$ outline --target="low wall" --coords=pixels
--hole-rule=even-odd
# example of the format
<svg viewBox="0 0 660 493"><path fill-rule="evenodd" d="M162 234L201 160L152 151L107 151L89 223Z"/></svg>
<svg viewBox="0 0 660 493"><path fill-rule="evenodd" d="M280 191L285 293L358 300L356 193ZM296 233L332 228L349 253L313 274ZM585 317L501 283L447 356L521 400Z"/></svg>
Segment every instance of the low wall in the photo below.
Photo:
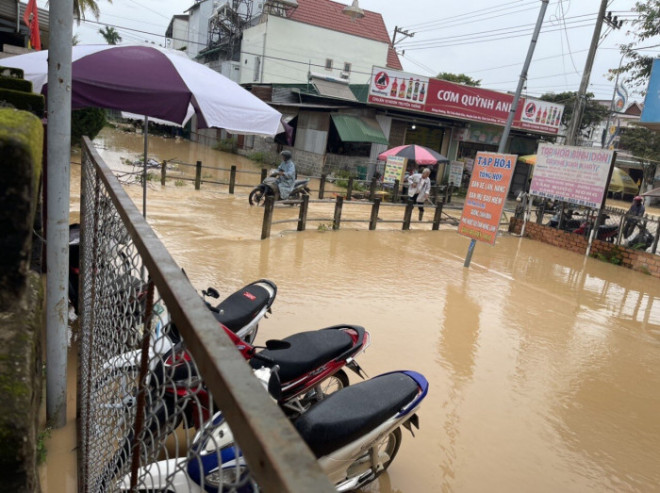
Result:
<svg viewBox="0 0 660 493"><path fill-rule="evenodd" d="M590 252L592 257L605 259L613 263L660 278L660 256L642 251L630 249L622 246L617 246L594 238ZM531 222L527 222L525 229L525 237L542 242L584 255L588 245L588 237ZM523 223L522 219L512 217L509 226L509 232L520 234Z"/></svg>
<svg viewBox="0 0 660 493"><path fill-rule="evenodd" d="M27 112L0 108L0 170L0 318L2 322L0 328L0 423L0 492L40 492L37 468L38 420L41 395L42 372L41 325L43 296L40 276L30 270L32 247L32 234L40 181L43 140L43 126L39 118Z"/></svg>

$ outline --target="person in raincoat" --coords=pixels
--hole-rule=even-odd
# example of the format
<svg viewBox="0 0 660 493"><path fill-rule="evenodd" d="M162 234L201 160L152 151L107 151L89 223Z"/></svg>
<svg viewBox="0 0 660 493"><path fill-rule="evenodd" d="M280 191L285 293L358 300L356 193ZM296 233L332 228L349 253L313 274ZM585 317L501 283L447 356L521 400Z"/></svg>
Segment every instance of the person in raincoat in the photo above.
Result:
<svg viewBox="0 0 660 493"><path fill-rule="evenodd" d="M634 231L636 226L639 221L639 218L643 217L645 210L642 196L635 196L632 204L627 213L628 218L627 218L623 234L625 238L631 235Z"/></svg>
<svg viewBox="0 0 660 493"><path fill-rule="evenodd" d="M288 198L294 187L296 175L295 165L291 159L292 155L290 151L286 150L280 152L283 160L278 167L279 175L277 179L280 197L283 200Z"/></svg>

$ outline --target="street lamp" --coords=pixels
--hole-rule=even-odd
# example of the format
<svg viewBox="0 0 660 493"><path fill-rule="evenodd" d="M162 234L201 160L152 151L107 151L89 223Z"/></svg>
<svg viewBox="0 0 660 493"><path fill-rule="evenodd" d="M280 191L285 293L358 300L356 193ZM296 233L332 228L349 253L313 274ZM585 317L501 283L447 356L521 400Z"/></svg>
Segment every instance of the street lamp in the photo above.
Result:
<svg viewBox="0 0 660 493"><path fill-rule="evenodd" d="M356 19L364 17L364 12L359 6L358 0L354 0L350 6L346 6L342 11L343 13L347 15L353 19Z"/></svg>

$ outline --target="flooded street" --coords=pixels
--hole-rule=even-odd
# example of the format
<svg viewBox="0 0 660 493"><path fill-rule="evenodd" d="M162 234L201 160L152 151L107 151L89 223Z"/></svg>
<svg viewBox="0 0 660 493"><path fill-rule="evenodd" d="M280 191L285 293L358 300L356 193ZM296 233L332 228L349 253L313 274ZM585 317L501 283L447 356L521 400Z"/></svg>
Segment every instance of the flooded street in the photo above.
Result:
<svg viewBox="0 0 660 493"><path fill-rule="evenodd" d="M272 316L261 323L257 342L340 323L362 324L372 335L372 346L357 360L370 377L399 368L420 371L430 382L430 391L419 412L420 429L414 438L404 429L402 448L389 470L366 491L386 493L516 491L543 492L647 492L660 490L660 283L656 278L540 243L511 236L499 237L495 247L477 244L470 269L462 267L469 241L451 229L435 232L420 227L404 232L395 225L372 232L345 223L340 231L326 231L310 226L307 232L295 232L295 223L275 225L270 240L260 240L263 208L248 206L249 188L239 188L232 197L225 186L204 185L197 192L189 181L181 186L154 181L149 184L147 214L149 222L198 291L214 285L223 297L259 278L269 278L279 286ZM205 164L258 171L259 167L248 160L180 141L151 138L150 155L158 159L203 160ZM110 166L143 153L141 136L106 130L94 141ZM72 203L78 204L80 165L72 165ZM142 188L136 184L125 187L141 211ZM297 207L278 209L276 217L297 217ZM50 481L42 487L50 493L68 491ZM245 181L256 184L256 175Z"/></svg>

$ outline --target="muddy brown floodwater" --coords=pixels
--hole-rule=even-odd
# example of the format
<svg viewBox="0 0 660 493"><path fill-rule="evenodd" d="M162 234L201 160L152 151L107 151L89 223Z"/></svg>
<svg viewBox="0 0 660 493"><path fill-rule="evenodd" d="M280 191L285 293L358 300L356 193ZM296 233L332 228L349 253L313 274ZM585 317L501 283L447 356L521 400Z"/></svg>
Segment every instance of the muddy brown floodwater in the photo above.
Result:
<svg viewBox="0 0 660 493"><path fill-rule="evenodd" d="M430 381L430 391L419 412L421 428L414 438L405 430L402 447L390 470L366 491L386 493L449 492L604 492L656 491L660 490L660 282L655 278L539 243L510 236L498 237L496 246L477 245L470 269L462 267L469 241L452 230L433 232L419 228L406 232L382 229L372 232L351 229L350 223L339 231L310 230L299 233L282 224L268 240L260 241L262 209L247 205L247 188L230 197L224 187L205 186L197 192L190 183L182 186L151 184L148 193L148 221L198 290L213 285L225 296L257 278L271 278L279 287L272 316L261 324L258 340L283 337L296 332L342 323L361 324L372 333L372 345L358 360L370 376L397 369L419 370ZM193 145L153 138L151 151L162 159L176 155L194 162L203 152L211 160L255 168L249 161ZM141 152L141 137L105 131L97 141L108 164ZM126 189L139 207L142 201L140 186L130 184ZM49 477L46 492L74 491L60 489ZM73 188L79 169L73 166Z"/></svg>

